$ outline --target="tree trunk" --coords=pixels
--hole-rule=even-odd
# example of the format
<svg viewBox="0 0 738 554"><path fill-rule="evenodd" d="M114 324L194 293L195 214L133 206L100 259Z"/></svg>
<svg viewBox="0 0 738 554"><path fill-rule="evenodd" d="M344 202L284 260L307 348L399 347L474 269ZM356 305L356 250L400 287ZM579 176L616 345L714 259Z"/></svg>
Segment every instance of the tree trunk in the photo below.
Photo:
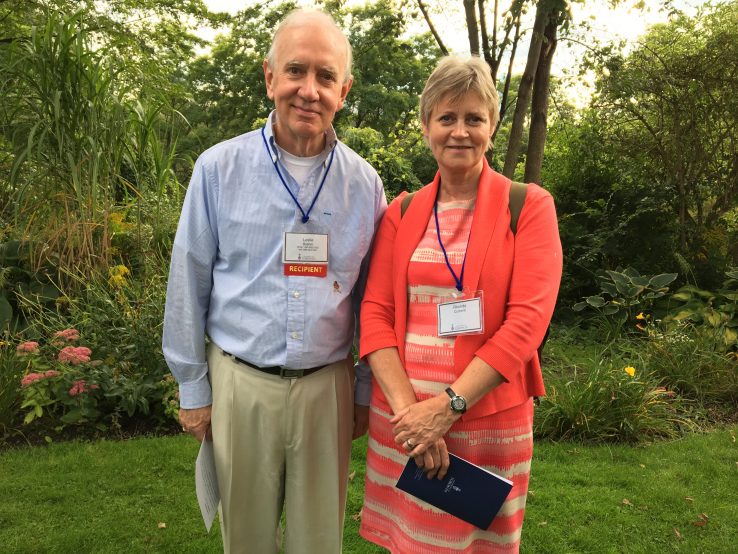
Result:
<svg viewBox="0 0 738 554"><path fill-rule="evenodd" d="M538 65L543 39L543 33L549 17L550 9L545 1L540 1L538 5L525 69L520 84L503 170L503 174L509 178L513 177L518 160L523 133L524 122L528 111L532 87Z"/></svg>
<svg viewBox="0 0 738 554"><path fill-rule="evenodd" d="M558 18L550 17L544 32L545 41L543 45L534 82L528 145L525 168L524 181L541 184L541 174L547 130L547 114L550 86L550 78L552 62L557 43Z"/></svg>
<svg viewBox="0 0 738 554"><path fill-rule="evenodd" d="M463 0L465 14L470 48L470 52L472 56L480 56L479 36L479 32L476 15L476 9L475 0Z"/></svg>

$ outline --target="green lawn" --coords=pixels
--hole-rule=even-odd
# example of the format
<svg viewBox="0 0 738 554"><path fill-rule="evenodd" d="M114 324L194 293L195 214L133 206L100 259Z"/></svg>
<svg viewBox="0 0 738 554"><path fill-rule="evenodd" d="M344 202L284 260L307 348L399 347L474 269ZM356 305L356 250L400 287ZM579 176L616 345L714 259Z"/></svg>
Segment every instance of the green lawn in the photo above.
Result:
<svg viewBox="0 0 738 554"><path fill-rule="evenodd" d="M634 553L687 552L731 553L738 551L738 426L702 435L692 435L680 441L641 447L615 446L586 447L567 443L537 443L521 549L527 553L624 552ZM221 552L217 524L209 537L205 532L195 500L193 473L198 444L186 436L158 438L141 438L125 442L65 443L7 451L0 454L0 553L43 553ZM363 484L363 456L366 440L354 444L353 478L350 489L344 553L383 552L358 537L357 531Z"/></svg>

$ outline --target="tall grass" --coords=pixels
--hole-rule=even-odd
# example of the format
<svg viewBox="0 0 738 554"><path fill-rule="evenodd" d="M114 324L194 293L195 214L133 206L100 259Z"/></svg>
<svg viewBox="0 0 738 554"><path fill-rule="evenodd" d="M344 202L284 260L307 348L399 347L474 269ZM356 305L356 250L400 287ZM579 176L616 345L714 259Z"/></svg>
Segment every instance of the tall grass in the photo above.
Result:
<svg viewBox="0 0 738 554"><path fill-rule="evenodd" d="M59 269L60 275L82 268L105 268L111 261L110 234L108 218L115 205L136 203L147 189L160 196L179 190L171 169L175 148L162 146L159 130L168 106L162 99L140 100L140 91L131 90L125 83L126 60L114 59L115 43L96 44L91 33L85 26L84 11L65 16L50 11L43 26L34 27L29 38L15 40L2 60L0 93L8 107L4 112L3 130L13 149L14 157L8 173L9 196L15 207L15 224L26 238L33 237L32 256L35 267L49 264Z"/></svg>

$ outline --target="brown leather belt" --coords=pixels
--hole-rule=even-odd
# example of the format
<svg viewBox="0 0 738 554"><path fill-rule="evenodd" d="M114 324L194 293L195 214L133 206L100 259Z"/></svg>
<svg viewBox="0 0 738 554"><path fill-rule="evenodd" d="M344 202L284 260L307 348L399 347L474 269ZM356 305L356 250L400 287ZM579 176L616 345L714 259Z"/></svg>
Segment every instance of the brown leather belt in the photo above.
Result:
<svg viewBox="0 0 738 554"><path fill-rule="evenodd" d="M249 367L265 373L278 376L284 379L292 379L307 376L320 370L331 364L323 365L305 369L295 369L278 366L265 367L261 367L253 364L234 355L222 350L223 355L229 356L235 361Z"/></svg>

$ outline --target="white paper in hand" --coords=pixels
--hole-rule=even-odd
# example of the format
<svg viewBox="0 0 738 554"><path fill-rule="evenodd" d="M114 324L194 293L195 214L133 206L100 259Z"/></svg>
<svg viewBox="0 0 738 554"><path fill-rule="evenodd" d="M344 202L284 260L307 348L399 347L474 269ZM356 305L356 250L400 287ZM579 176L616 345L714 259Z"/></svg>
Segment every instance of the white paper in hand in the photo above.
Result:
<svg viewBox="0 0 738 554"><path fill-rule="evenodd" d="M209 532L216 514L220 500L220 496L218 487L214 457L213 443L205 438L202 442L196 462L196 493L200 509L207 531Z"/></svg>

